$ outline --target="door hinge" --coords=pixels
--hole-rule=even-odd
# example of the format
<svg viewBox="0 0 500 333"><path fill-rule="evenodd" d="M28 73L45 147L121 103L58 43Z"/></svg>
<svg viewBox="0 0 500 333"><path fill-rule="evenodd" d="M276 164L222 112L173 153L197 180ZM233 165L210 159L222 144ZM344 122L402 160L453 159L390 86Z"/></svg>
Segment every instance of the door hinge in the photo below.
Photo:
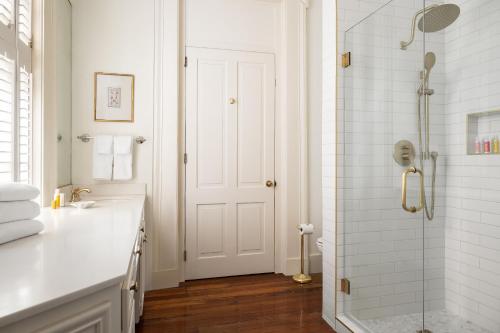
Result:
<svg viewBox="0 0 500 333"><path fill-rule="evenodd" d="M351 64L351 52L347 52L342 55L342 67L345 68L349 67Z"/></svg>
<svg viewBox="0 0 500 333"><path fill-rule="evenodd" d="M277 79L275 77L275 87L277 87Z"/></svg>
<svg viewBox="0 0 500 333"><path fill-rule="evenodd" d="M184 67L188 67L188 59L186 55L184 63Z"/></svg>
<svg viewBox="0 0 500 333"><path fill-rule="evenodd" d="M343 278L342 280L341 278L341 291L346 294L349 295L351 290L350 282L347 278Z"/></svg>
<svg viewBox="0 0 500 333"><path fill-rule="evenodd" d="M183 255L184 262L188 261L187 260L187 252L185 249Z"/></svg>
<svg viewBox="0 0 500 333"><path fill-rule="evenodd" d="M188 160L188 156L186 152L184 155L184 164L187 164Z"/></svg>

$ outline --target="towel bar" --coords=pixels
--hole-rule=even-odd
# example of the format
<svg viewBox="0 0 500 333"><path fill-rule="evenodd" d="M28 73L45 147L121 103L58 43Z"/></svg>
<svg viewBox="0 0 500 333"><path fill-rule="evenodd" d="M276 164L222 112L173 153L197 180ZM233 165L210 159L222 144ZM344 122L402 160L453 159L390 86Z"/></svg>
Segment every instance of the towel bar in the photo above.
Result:
<svg viewBox="0 0 500 333"><path fill-rule="evenodd" d="M87 143L92 139L94 139L94 137L93 137L88 134L83 134L79 136L77 136L77 139L81 140L82 142ZM142 144L147 141L143 136L139 136L135 138L135 142L138 144Z"/></svg>

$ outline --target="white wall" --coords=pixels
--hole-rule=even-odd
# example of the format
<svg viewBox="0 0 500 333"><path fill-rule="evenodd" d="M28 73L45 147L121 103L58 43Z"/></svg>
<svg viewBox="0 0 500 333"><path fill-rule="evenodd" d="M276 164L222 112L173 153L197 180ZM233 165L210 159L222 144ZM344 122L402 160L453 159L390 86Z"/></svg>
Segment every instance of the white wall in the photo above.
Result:
<svg viewBox="0 0 500 333"><path fill-rule="evenodd" d="M125 0L73 0L73 29L72 34L73 52L72 72L73 76L72 117L72 131L73 135L72 152L72 184L91 184L101 183L92 179L92 143L83 143L75 138L85 132L91 135L104 134L117 134L143 136L148 140L145 144L136 146L134 152L134 176L131 182L147 184L148 198L148 208L151 197L153 158L153 96L154 34L154 0L139 1ZM135 74L135 123L106 123L94 122L93 114L94 86L94 72L105 72Z"/></svg>
<svg viewBox="0 0 500 333"><path fill-rule="evenodd" d="M153 94L154 32L154 13L153 0L137 2L132 0L74 0L73 5L73 143L72 179L74 184L90 184L95 183L92 176L92 143L83 143L75 138L85 132L91 135L104 134L127 134L137 136L143 135L148 140L145 144L135 147L134 174L133 182L152 184L152 164ZM105 72L134 74L135 78L135 123L103 123L94 121L94 72Z"/></svg>
<svg viewBox="0 0 500 333"><path fill-rule="evenodd" d="M308 202L309 222L315 226L315 231L310 240L309 250L312 255L320 256L316 246L316 241L322 234L322 179L321 175L322 161L322 92L322 17L322 4L323 0L312 0L307 12L308 28L307 40L308 40L307 50L308 72L308 144L309 154L308 158L309 186L309 195ZM322 267L314 267L314 263L322 261L314 260L311 267L312 271L317 272L322 270Z"/></svg>
<svg viewBox="0 0 500 333"><path fill-rule="evenodd" d="M279 2L271 1L239 0L186 0L185 10L186 14L186 46L255 51L271 53L276 53L279 47L279 33L280 9Z"/></svg>
<svg viewBox="0 0 500 333"><path fill-rule="evenodd" d="M336 181L335 177L336 131L336 108L337 88L336 81L337 17L336 0L323 0L322 7L322 101L322 216L323 223L322 230L324 244L323 255L323 317L331 326L335 326L335 285L336 281L335 272L335 215L336 205L335 191Z"/></svg>
<svg viewBox="0 0 500 333"><path fill-rule="evenodd" d="M54 82L56 86L56 104L55 108L57 115L57 135L62 137L60 142L58 139L57 152L57 185L60 186L71 184L71 164L72 136L71 132L72 126L71 122L72 112L71 98L72 74L72 43L71 39L72 35L72 6L68 0L56 0L54 3L54 15L53 20L55 27L55 45L54 49L55 55L55 78Z"/></svg>
<svg viewBox="0 0 500 333"><path fill-rule="evenodd" d="M92 179L92 144L79 141L76 136L85 133L92 135L103 134L125 134L145 136L148 140L145 144L135 147L134 176L132 183L146 183L148 190L148 213L152 192L153 172L160 164L154 166L153 145L153 130L168 129L172 133L172 124L154 126L154 108L166 109L167 118L158 116L158 124L165 123L163 119L179 119L179 127L182 122L180 113L174 116L173 103L157 105L154 100L161 101L164 93L164 100L172 100L171 92L174 87L179 87L177 77L156 75L164 70L155 56L155 44L160 49L156 56L167 55L168 59L163 62L169 72L175 71L177 57L168 51L183 45L168 45L154 42L165 38L164 43L180 42L184 36L175 37L172 17L177 16L179 10L177 0L168 1L162 14L155 13L155 0L137 2L130 0L73 0L73 139L72 180L74 184L91 184L101 183ZM296 93L304 67L302 54L285 54L280 51L277 55L278 63L284 66L279 69L280 79L280 93L287 93L291 96L285 101L278 102L281 120L284 126L278 136L290 145L281 149L277 167L286 171L278 181L283 192L281 201L277 203L277 213L281 204L287 204L289 211L281 211L280 219L287 222L282 225L278 254L282 259L277 271L297 273L299 265L299 239L296 226L301 220L302 209L300 196L302 168L298 167L301 143L299 118L304 111L300 103L304 100L302 95ZM275 52L283 46L291 50L298 50L303 37L291 30L284 37L280 20L280 11L287 12L288 27L304 28L302 19L306 3L300 0L289 2L239 0L243 4L254 11L252 15L267 21L265 32L249 28L245 22L235 21L235 25L243 24L248 32L243 39L234 37L235 33L228 30L229 34L207 34L219 38L197 46L228 47L253 50L268 51L271 41ZM182 185L178 174L170 172L158 190L161 195L167 187L169 195L168 204L165 197L158 201L164 208L158 207L161 218L154 222L156 234L150 248L154 254L150 267L153 287L173 286L182 279L181 249L178 245L182 235L181 213L172 198L178 198L173 187ZM135 74L135 122L131 124L125 123L97 123L93 121L93 77L97 71ZM172 142L182 150L181 131L176 137L165 136L157 153L167 154L161 168L170 170L177 157L172 148ZM206 30L193 29L188 23L186 39L190 46L207 40L203 36ZM230 17L235 1L215 0L217 8L225 7ZM197 19L196 11L190 12L198 26L209 16L203 15ZM197 4L205 7L207 2L194 0L187 5ZM165 22L161 23L158 15L166 15ZM155 37L155 19L158 23L158 33ZM148 218L150 234L153 222ZM263 37L256 41L255 34ZM170 87L170 91L163 91L164 87ZM166 12L175 9L176 13ZM156 87L158 94L153 94ZM223 19L216 22L227 22ZM180 72L184 69L178 66Z"/></svg>
<svg viewBox="0 0 500 333"><path fill-rule="evenodd" d="M500 53L500 2L483 0L451 0L462 8L460 18L446 31L446 94L445 98L446 116L447 181L446 202L446 305L448 310L494 332L500 332L500 175L498 171L500 166L500 156L476 156L466 155L466 114L500 109L500 61L498 57ZM498 127L491 123L491 134L500 135ZM487 130L481 134L489 134Z"/></svg>
<svg viewBox="0 0 500 333"><path fill-rule="evenodd" d="M34 125L33 139L38 137L42 140L33 140L34 183L39 184L42 189L41 198L43 206L49 206L52 198L54 189L59 186L66 185L71 181L71 91L71 7L67 1L61 0L47 0L38 8L39 3L34 4L34 34L33 63L34 75L33 124L39 124L43 137L38 136ZM56 141L58 134L62 135L63 142ZM40 166L35 165L37 161L41 162Z"/></svg>

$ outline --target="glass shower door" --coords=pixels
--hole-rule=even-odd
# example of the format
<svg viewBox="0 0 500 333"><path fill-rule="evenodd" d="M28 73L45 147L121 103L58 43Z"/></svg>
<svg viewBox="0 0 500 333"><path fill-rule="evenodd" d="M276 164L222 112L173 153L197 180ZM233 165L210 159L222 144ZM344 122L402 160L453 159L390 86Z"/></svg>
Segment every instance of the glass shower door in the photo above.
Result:
<svg viewBox="0 0 500 333"><path fill-rule="evenodd" d="M361 331L377 333L409 333L424 332L424 306L435 301L424 297L428 277L424 271L424 252L426 247L421 192L423 179L417 161L419 151L417 99L421 73L424 68L424 34L416 28L412 45L401 50L401 42L410 38L411 17L424 8L424 2L409 0L394 0L376 11L345 33L344 48L350 55L350 66L344 68L343 84L344 90L344 111L338 118L341 143L339 147L338 215L337 232L338 237L337 270L338 282L337 307L338 319L350 327L357 327ZM439 272L432 276L432 284L438 286Z"/></svg>

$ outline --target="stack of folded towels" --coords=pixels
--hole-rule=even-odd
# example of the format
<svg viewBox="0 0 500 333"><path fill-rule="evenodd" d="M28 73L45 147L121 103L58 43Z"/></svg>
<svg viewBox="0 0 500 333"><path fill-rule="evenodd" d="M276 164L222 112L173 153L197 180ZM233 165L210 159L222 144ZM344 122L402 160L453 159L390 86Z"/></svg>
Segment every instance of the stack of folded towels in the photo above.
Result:
<svg viewBox="0 0 500 333"><path fill-rule="evenodd" d="M10 183L0 184L0 244L2 244L39 233L43 230L44 226L40 221L34 220L40 213L40 206L32 200L37 198L40 193L38 189L30 185Z"/></svg>

